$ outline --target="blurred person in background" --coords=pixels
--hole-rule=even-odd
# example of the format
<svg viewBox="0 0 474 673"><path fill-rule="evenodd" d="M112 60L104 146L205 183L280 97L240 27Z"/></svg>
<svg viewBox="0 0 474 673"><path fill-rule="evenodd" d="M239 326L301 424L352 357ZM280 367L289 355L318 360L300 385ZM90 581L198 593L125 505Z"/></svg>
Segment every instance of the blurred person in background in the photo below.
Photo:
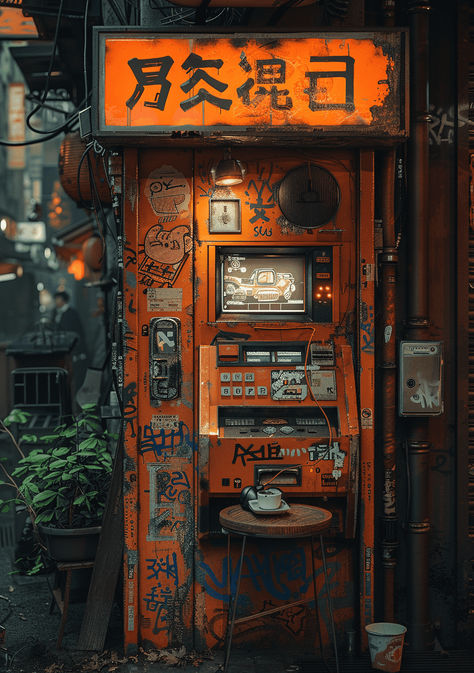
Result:
<svg viewBox="0 0 474 673"><path fill-rule="evenodd" d="M74 332L78 338L72 352L73 374L74 386L75 392L79 389L84 379L87 368L87 361L86 342L82 323L79 314L76 309L70 305L70 298L68 293L62 290L54 293L54 299L55 307L52 314L53 329L56 331L65 331Z"/></svg>

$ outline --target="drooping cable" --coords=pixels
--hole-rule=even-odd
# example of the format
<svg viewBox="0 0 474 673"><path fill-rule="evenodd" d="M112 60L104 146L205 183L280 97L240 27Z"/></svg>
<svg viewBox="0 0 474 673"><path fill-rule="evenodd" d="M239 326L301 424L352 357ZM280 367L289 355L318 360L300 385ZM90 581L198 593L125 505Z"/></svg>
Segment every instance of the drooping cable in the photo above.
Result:
<svg viewBox="0 0 474 673"><path fill-rule="evenodd" d="M30 119L41 109L43 104L46 100L50 86L51 76L53 69L56 53L58 41L60 24L63 12L64 0L60 0L60 2L53 41L53 45L47 74L44 88L40 98L40 101L26 117L26 124L32 131L38 131L30 123Z"/></svg>

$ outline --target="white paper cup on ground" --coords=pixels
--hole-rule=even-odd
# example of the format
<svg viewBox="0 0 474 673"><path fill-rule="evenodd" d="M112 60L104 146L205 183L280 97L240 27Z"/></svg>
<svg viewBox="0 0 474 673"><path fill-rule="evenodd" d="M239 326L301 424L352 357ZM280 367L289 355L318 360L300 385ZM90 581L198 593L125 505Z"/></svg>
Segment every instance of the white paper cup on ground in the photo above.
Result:
<svg viewBox="0 0 474 673"><path fill-rule="evenodd" d="M281 496L282 494L280 490L276 488L269 488L259 491L258 490L257 499L258 505L261 509L270 510L275 510L279 508L281 504Z"/></svg>
<svg viewBox="0 0 474 673"><path fill-rule="evenodd" d="M400 671L405 633L407 629L403 625L385 622L368 624L365 628L368 635L368 641L372 666L373 668L393 673Z"/></svg>

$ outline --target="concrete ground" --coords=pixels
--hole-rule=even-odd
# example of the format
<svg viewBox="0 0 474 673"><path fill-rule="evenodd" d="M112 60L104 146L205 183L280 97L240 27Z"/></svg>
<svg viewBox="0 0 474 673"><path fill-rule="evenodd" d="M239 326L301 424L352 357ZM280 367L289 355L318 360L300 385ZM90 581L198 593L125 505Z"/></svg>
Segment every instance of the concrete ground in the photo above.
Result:
<svg viewBox="0 0 474 673"><path fill-rule="evenodd" d="M71 602L62 648L56 648L60 617L58 609L50 613L51 593L48 583L53 581L54 575L30 577L11 575L13 548L4 544L0 551L0 624L5 627L5 637L0 656L0 673L90 673L94 672L141 673L171 673L171 669L178 669L184 673L220 673L224 656L221 651L196 654L185 650L141 651L136 656L124 657L122 650L122 629L121 610L118 604L114 606L104 650L100 653L88 653L76 649L84 607L84 602ZM259 651L233 648L228 673L336 673L335 661L323 662L316 657L299 658L269 644L270 649ZM413 653L406 644L400 673L474 673L474 651ZM372 670L368 653L349 660L341 650L339 673L368 673ZM73 585L73 596L85 598L84 589ZM5 521L0 514L0 534L5 542Z"/></svg>

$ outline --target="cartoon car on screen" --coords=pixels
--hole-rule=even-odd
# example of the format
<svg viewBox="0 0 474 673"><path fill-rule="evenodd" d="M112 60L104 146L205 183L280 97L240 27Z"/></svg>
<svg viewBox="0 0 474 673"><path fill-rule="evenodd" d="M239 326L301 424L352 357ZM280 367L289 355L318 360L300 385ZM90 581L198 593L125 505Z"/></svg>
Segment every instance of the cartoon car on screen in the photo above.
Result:
<svg viewBox="0 0 474 673"><path fill-rule="evenodd" d="M295 280L293 274L277 272L272 268L256 268L248 278L240 278L233 276L224 276L224 294L229 297L232 301L239 302L247 302L251 301L264 302L276 302L284 300L288 301L295 290Z"/></svg>

